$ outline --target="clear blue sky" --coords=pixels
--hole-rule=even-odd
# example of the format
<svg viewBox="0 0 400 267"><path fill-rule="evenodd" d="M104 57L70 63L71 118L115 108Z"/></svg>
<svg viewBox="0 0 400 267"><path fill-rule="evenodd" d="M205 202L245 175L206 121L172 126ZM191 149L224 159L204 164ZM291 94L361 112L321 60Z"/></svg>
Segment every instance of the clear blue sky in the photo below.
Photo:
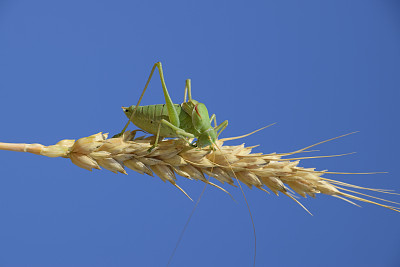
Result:
<svg viewBox="0 0 400 267"><path fill-rule="evenodd" d="M240 135L274 122L274 126L241 141L249 145L262 145L255 152L286 152L352 131L360 133L319 146L316 154L323 155L358 152L351 156L303 161L300 166L347 172L388 171L388 174L364 175L330 175L326 177L365 186L400 190L399 152L400 48L400 3L395 1L231 1L35 1L1 0L0 5L0 37L1 141L52 144L64 138L75 139L102 131L116 134L127 121L120 107L136 103L153 63L162 61L170 94L176 103L182 103L185 78L192 78L193 97L205 103L220 121L228 119L230 124L224 133L224 137ZM79 168L66 159L52 159L29 154L0 151L0 266L165 266L194 204L172 186L154 178L129 171L129 175L117 175L105 170L89 172ZM257 234L257 266L400 266L400 214L367 203L358 208L335 198L320 195L301 200L315 216L310 216L287 197L270 195L258 190L244 189L254 217ZM238 188L224 186L235 196L236 202L219 190L208 187L170 266L252 266L254 239L249 214ZM157 77L151 84L142 104L164 103L161 87ZM179 177L178 182L193 198L198 198L204 184ZM376 195L398 201L400 197Z"/></svg>

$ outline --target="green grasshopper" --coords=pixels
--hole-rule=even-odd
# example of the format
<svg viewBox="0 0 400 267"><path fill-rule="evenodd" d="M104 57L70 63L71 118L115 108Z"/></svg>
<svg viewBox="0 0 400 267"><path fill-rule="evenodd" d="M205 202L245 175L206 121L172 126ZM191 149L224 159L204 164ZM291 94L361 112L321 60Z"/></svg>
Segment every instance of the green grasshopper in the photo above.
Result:
<svg viewBox="0 0 400 267"><path fill-rule="evenodd" d="M217 126L216 116L214 113L210 118L207 108L204 104L192 99L191 88L191 80L187 78L185 88L183 104L173 104L165 83L161 62L154 63L154 65L137 104L129 107L122 107L129 120L119 135L123 134L131 122L141 129L156 136L155 143L149 150L150 151L157 146L159 140L165 137L176 137L181 138L192 145L188 139L198 138L193 145L200 148L209 146L213 149L218 148L216 141L218 137L228 124L227 119ZM166 104L160 104L144 106L139 106L145 92L156 68L158 68ZM255 236L255 229L253 220L250 209L238 179L239 188L240 187L248 207ZM237 137L226 138L225 140L232 140L248 136L267 127L265 127L251 133ZM222 190L230 195L226 190L208 181L206 183L214 186ZM231 166L229 165L235 177L237 178ZM194 210L200 200L201 195L194 208ZM174 251L169 259L171 260L174 254ZM211 126L212 122L214 122L214 127ZM181 188L181 190L187 195Z"/></svg>
<svg viewBox="0 0 400 267"><path fill-rule="evenodd" d="M161 62L155 63L145 86L137 104L129 107L122 107L129 120L119 135L124 133L130 122L145 131L156 136L155 142L152 148L157 146L159 139L166 137L176 137L181 138L190 143L188 139L198 138L193 145L200 148L209 146L213 147L218 137L228 124L227 119L219 125L217 125L215 113L210 118L205 104L192 99L191 90L191 80L187 78L185 87L184 100L183 104L173 104L165 83ZM156 68L158 68L165 99L166 104L160 104L144 106L139 105ZM214 127L210 124L214 121ZM187 95L190 100L187 101Z"/></svg>

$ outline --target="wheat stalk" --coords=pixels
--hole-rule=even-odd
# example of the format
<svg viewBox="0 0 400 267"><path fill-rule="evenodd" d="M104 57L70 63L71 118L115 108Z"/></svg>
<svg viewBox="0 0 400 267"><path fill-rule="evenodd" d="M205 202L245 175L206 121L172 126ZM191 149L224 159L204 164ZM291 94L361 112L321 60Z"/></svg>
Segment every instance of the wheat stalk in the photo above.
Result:
<svg viewBox="0 0 400 267"><path fill-rule="evenodd" d="M250 187L255 187L264 191L268 188L277 195L281 192L291 198L308 211L293 195L294 191L304 197L309 196L314 197L320 193L336 197L358 206L351 199L378 205L399 212L400 208L376 202L362 197L367 197L394 204L398 203L351 190L349 188L363 189L382 193L395 194L388 190L367 188L321 177L328 171L317 171L313 168L303 168L298 166L300 159L340 156L340 155L308 157L282 158L305 152L313 146L338 138L333 138L290 153L276 154L251 153L252 147L245 147L244 144L236 146L223 146L224 141L238 138L225 138L217 141L217 149L192 147L185 140L177 139L172 139L160 141L157 147L150 150L154 141L154 136L146 138L142 137L135 137L137 131L127 131L120 137L107 139L107 134L99 133L76 140L61 140L57 144L49 146L38 144L22 144L0 143L0 150L27 152L50 157L59 157L70 158L73 163L80 167L88 170L104 168L113 172L126 174L125 167L143 174L151 175L155 174L165 181L169 182L190 198L186 192L177 185L175 173L186 178L198 180L214 186L229 194L225 189L209 181L205 175L212 177L224 184L234 185L236 179ZM355 194L363 196L358 198Z"/></svg>

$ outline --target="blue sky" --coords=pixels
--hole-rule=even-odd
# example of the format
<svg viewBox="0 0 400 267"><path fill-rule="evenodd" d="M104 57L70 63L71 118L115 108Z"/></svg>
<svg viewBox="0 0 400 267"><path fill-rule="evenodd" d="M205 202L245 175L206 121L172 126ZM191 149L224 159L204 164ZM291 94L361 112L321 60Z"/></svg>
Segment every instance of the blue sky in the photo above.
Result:
<svg viewBox="0 0 400 267"><path fill-rule="evenodd" d="M121 130L127 120L119 107L136 103L153 64L160 60L163 64L167 86L175 103L182 103L185 79L192 78L193 98L205 103L219 121L230 120L224 137L243 134L274 122L275 126L233 144L261 145L254 152L287 152L352 131L359 133L321 145L317 154L323 155L358 152L350 156L302 161L301 166L333 171L354 172L385 171L389 174L361 175L328 175L326 177L364 186L400 190L399 152L400 21L398 1L214 1L2 1L0 5L0 35L1 141L52 144L62 139L75 139L102 131L114 134ZM194 204L172 186L158 179L128 171L129 175L116 175L106 170L89 172L79 168L66 159L54 159L28 154L2 151L0 155L0 266L165 266ZM400 266L400 214L367 203L358 208L335 198L320 195L301 200L315 216L308 214L287 197L268 195L259 190L244 188L254 217L257 235L257 266ZM254 238L250 218L240 190L226 185L237 202L219 190L208 186L170 266L252 266ZM143 100L143 104L158 104L164 101L159 80L155 78ZM179 177L177 182L194 198L198 198L204 184ZM400 197L376 195L398 201Z"/></svg>

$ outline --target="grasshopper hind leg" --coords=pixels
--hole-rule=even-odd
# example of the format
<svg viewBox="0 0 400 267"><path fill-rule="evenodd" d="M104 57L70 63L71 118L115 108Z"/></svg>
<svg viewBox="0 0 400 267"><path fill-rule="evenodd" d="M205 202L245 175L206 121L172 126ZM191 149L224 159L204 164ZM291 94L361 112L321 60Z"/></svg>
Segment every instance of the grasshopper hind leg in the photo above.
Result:
<svg viewBox="0 0 400 267"><path fill-rule="evenodd" d="M154 148L158 146L158 142L164 138L160 136L160 131L162 123L163 124L169 127L175 131L177 137L181 138L182 139L191 146L195 146L193 144L189 142L188 138L195 138L195 136L193 134L189 133L182 129L173 125L173 124L168 121L164 119L162 119L159 124L157 134L156 136L155 143L150 147L148 151L151 152Z"/></svg>
<svg viewBox="0 0 400 267"><path fill-rule="evenodd" d="M129 124L132 120L140 103L149 84L154 72L157 67L158 69L160 78L166 104L168 111L168 115L169 119L173 125L179 127L180 125L179 117L176 109L175 108L167 89L163 73L162 65L161 62L156 62L153 66L148 79L143 90L141 95L137 103L135 108L132 113L127 123L120 133L114 136L114 137L121 136L126 130ZM189 94L191 98L191 93L189 93Z"/></svg>
<svg viewBox="0 0 400 267"><path fill-rule="evenodd" d="M170 122L164 119L162 119L160 125L163 124L169 127L174 130L177 135L177 136L182 137L191 138L195 138L195 136L193 134L189 133L182 129L174 125Z"/></svg>
<svg viewBox="0 0 400 267"><path fill-rule="evenodd" d="M164 139L163 138L163 137L160 136L161 124L162 123L159 123L157 133L155 137L155 139L154 143L148 150L148 152L150 152L155 148L158 146L158 142Z"/></svg>
<svg viewBox="0 0 400 267"><path fill-rule="evenodd" d="M191 81L192 80L188 79L186 81L185 87L184 98L184 102L187 102L187 95L188 97L190 102L192 100L191 89Z"/></svg>

